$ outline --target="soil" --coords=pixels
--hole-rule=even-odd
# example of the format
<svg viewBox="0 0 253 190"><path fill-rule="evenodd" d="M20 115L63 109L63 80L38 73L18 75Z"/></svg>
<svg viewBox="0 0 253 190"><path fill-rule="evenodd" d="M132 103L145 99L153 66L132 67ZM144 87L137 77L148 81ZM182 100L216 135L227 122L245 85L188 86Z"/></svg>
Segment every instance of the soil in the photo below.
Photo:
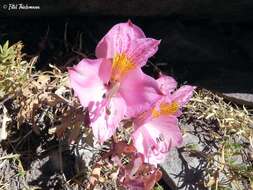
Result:
<svg viewBox="0 0 253 190"><path fill-rule="evenodd" d="M4 183L9 185L7 189L28 189L32 187L38 187L41 189L75 189L73 188L68 188L66 181L74 177L75 173L76 174L74 166L76 161L76 157L73 152L68 149L64 150L64 146L62 141L50 138L46 138L46 133L45 132L38 135L32 131L31 126L21 126L20 129L12 129L13 133L7 140L1 142L0 157L9 156L14 154L18 154L21 156L2 160L0 162L1 167L0 168L2 177L4 177Z"/></svg>

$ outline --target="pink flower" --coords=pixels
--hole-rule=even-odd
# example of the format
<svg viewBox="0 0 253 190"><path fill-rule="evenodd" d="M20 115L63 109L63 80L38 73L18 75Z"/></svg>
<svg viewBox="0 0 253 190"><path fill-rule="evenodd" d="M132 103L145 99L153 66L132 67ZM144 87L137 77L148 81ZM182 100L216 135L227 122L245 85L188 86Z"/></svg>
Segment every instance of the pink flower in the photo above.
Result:
<svg viewBox="0 0 253 190"><path fill-rule="evenodd" d="M133 142L138 152L143 154L145 162L151 164L156 165L164 161L167 155L171 148L175 147L181 144L182 140L182 136L178 124L177 116L181 114L180 108L188 102L191 97L193 93L194 87L187 85L180 87L178 90L174 91L177 85L176 81L172 77L166 76L161 76L157 81L160 88L164 95L155 105L153 108L136 118L134 122L135 126L135 130L132 136Z"/></svg>
<svg viewBox="0 0 253 190"><path fill-rule="evenodd" d="M118 180L120 184L122 184L126 189L135 190L152 190L157 182L161 179L162 175L162 172L157 168L149 164L145 164L143 159L143 155L139 154L134 154L136 155L132 155L132 156L129 163L125 166L123 166L120 168Z"/></svg>
<svg viewBox="0 0 253 190"><path fill-rule="evenodd" d="M146 63L148 58L154 55L158 48L160 41L150 38L146 38L143 32L140 28L128 21L127 23L121 23L114 26L102 39L98 44L96 48L96 55L99 59L84 59L77 65L69 69L69 73L71 85L79 99L83 107L88 107L93 132L96 138L102 143L113 135L121 120L125 117L131 117L150 108L154 102L155 102L160 98L161 94L160 90L156 81L141 71L141 67Z"/></svg>

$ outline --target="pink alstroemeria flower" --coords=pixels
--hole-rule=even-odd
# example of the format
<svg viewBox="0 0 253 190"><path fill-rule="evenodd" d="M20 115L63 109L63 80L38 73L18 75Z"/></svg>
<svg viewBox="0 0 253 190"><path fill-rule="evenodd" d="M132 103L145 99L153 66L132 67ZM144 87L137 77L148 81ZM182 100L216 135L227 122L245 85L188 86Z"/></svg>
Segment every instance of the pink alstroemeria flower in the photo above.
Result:
<svg viewBox="0 0 253 190"><path fill-rule="evenodd" d="M114 26L102 39L98 44L96 48L96 55L98 59L84 59L77 65L68 69L69 73L71 85L79 99L83 107L88 107L92 127L94 135L99 142L102 143L113 135L120 122L125 116L132 117L139 113L149 109L152 104L160 98L161 94L160 90L156 81L141 71L141 67L147 62L148 58L152 56L156 53L160 41L150 38L146 38L143 32L140 28L128 21L127 23L121 23Z"/></svg>
<svg viewBox="0 0 253 190"><path fill-rule="evenodd" d="M138 152L144 154L145 162L151 164L156 165L163 162L171 148L175 147L181 144L182 140L182 135L178 126L178 122L177 118L181 113L180 108L188 102L191 97L193 93L194 87L187 85L180 87L178 90L174 91L177 85L176 81L171 77L163 75L157 81L159 85L160 89L164 95L156 104L152 109L144 113L137 118L134 122L135 126L135 130L132 136L133 142Z"/></svg>

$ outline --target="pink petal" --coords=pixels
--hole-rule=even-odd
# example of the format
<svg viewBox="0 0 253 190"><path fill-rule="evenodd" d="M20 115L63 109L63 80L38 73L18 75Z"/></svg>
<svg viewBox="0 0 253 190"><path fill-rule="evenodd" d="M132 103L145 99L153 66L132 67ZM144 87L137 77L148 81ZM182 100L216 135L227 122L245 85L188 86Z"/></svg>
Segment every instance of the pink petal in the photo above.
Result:
<svg viewBox="0 0 253 190"><path fill-rule="evenodd" d="M124 186L127 188L125 189L132 190L146 190L144 184L143 180L139 178L140 179L135 179L133 180L129 179L125 181L124 182Z"/></svg>
<svg viewBox="0 0 253 190"><path fill-rule="evenodd" d="M177 86L177 84L176 80L172 77L165 75L161 75L157 80L158 84L160 89L163 93L165 95L169 94L175 90Z"/></svg>
<svg viewBox="0 0 253 190"><path fill-rule="evenodd" d="M160 116L160 117L153 119L149 124L156 128L160 133L161 134L163 134L165 138L165 142L168 144L171 143L171 148L174 147L176 147L182 143L182 135L180 130L178 126L178 121L176 117L172 116ZM149 131L151 135L152 135L152 131ZM156 137L158 136L154 136L152 137Z"/></svg>
<svg viewBox="0 0 253 190"><path fill-rule="evenodd" d="M126 54L129 59L135 64L141 67L142 66L146 64L147 60L151 57L156 53L158 49L158 45L160 44L160 40L158 40L150 38L143 38L139 39L133 39L130 45L125 51Z"/></svg>
<svg viewBox="0 0 253 190"><path fill-rule="evenodd" d="M133 143L136 148L137 152L138 152L144 155L144 157L146 157L148 152L148 143L147 145L144 141L144 136L143 132L144 133L142 129L144 128L139 127L138 129L133 132L131 137L133 141ZM145 138L148 139L149 141L149 138Z"/></svg>
<svg viewBox="0 0 253 190"><path fill-rule="evenodd" d="M125 100L128 107L127 114L128 117L133 117L151 108L152 105L161 97L161 93L159 89L156 80L151 77L145 74L141 71L142 70L138 68L127 74L129 75L127 75L121 82L119 92L123 99Z"/></svg>
<svg viewBox="0 0 253 190"><path fill-rule="evenodd" d="M104 86L103 82L99 76L99 68L101 64L106 60L102 59L94 59L96 60L88 59L83 59L79 64L70 68L68 68L69 77L71 86L74 90L75 93L78 97L83 107L88 107L89 104L101 101L104 94L106 90Z"/></svg>
<svg viewBox="0 0 253 190"><path fill-rule="evenodd" d="M116 97L112 97L109 103L101 109L100 115L96 120L91 123L91 125L95 138L102 144L112 136L115 132L120 122L124 117L126 110L126 105L124 100L120 97L114 96Z"/></svg>
<svg viewBox="0 0 253 190"><path fill-rule="evenodd" d="M104 83L105 84L107 84L109 81L111 77L112 69L112 61L109 59L104 59L103 63L100 66L99 71L99 75L101 79Z"/></svg>
<svg viewBox="0 0 253 190"><path fill-rule="evenodd" d="M196 87L194 87L189 85L185 85L181 87L172 94L172 99L178 103L179 103L181 107L187 104L191 97L192 97L193 93L193 92Z"/></svg>
<svg viewBox="0 0 253 190"><path fill-rule="evenodd" d="M138 171L143 164L144 163L144 159L142 155L140 154L136 154L138 155L134 158L133 163L132 169L130 171L129 176L130 178L134 178L134 176Z"/></svg>
<svg viewBox="0 0 253 190"><path fill-rule="evenodd" d="M138 152L142 153L145 158L145 162L151 164L156 165L164 161L166 157L169 150L174 147L178 146L182 141L182 136L180 130L177 125L177 118L173 116L169 117L163 116L159 117L151 120L145 124L141 126L136 126L136 129L132 135L133 142Z"/></svg>
<svg viewBox="0 0 253 190"><path fill-rule="evenodd" d="M144 33L140 28L129 21L125 23L123 23L117 24L110 29L108 33L104 36L98 44L96 48L96 56L99 58L112 58L114 57L116 53L120 53L125 51L129 47L130 43L131 40L137 38L145 38L145 34Z"/></svg>
<svg viewBox="0 0 253 190"><path fill-rule="evenodd" d="M138 152L144 155L144 162L147 163L151 164L156 166L158 163L162 163L166 157L166 154L163 152L159 152L155 154L152 154L153 148L158 148L156 141L156 139L153 139L146 127L143 126L139 128L132 134L133 143L137 150L137 152ZM157 134L157 132L155 131L156 133L154 134Z"/></svg>

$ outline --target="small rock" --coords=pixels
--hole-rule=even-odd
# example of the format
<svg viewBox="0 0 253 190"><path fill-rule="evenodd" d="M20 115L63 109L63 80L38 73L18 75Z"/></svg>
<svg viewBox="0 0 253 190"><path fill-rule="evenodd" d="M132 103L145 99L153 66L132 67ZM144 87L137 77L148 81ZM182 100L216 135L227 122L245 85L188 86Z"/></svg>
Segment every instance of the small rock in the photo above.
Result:
<svg viewBox="0 0 253 190"><path fill-rule="evenodd" d="M227 99L231 100L231 101L236 103L242 105L253 107L253 94L251 93L223 93Z"/></svg>
<svg viewBox="0 0 253 190"><path fill-rule="evenodd" d="M168 156L166 162L164 162L161 166L175 183L177 187L176 189L181 189L185 190L188 189L201 190L205 189L202 184L205 166L204 166L202 161L201 158L195 155L190 155L186 152L183 151L183 147L190 145L194 146L194 149L201 151L205 149L205 145L204 144L200 142L200 138L196 135L192 134L194 130L193 126L189 125L186 125L182 128L187 129L192 131L190 132L185 133L184 138L183 144L181 148L172 150Z"/></svg>

